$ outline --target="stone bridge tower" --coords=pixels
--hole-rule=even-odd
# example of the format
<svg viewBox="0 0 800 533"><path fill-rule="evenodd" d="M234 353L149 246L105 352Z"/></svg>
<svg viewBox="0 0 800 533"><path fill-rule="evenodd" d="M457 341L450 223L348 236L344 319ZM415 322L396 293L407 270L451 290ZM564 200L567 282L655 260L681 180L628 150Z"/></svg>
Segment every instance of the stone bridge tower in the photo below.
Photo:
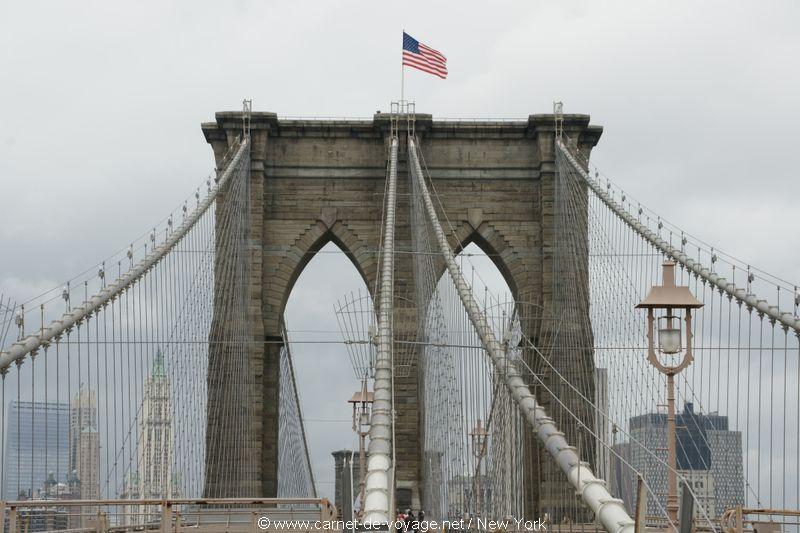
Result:
<svg viewBox="0 0 800 533"><path fill-rule="evenodd" d="M251 282L250 311L256 346L252 355L254 370L254 415L249 425L251 441L247 479L233 480L239 487L219 486L220 480L207 479L206 490L214 486L214 495L239 494L268 497L277 495L278 371L282 316L293 285L315 252L332 240L347 254L371 291L375 287L382 209L390 131L389 115L379 113L371 120L280 120L274 113L258 112L251 114ZM455 231L449 235L454 251L474 242L490 255L517 299L557 308L562 303L553 301L553 273L555 178L554 115L532 115L521 121L441 121L417 113L416 130L431 177ZM420 410L416 364L396 370L409 378L395 382L396 422L396 485L419 506L421 469ZM542 507L540 489L547 476L539 470L545 461L533 435L526 438L526 516L535 516ZM202 129L219 162L242 128L242 112L218 112L215 122L203 123ZM409 177L401 164L398 174L396 249L411 249ZM564 115L564 131L587 155L602 134L602 127L590 126L588 115ZM411 254L397 254L395 276L397 302L414 293ZM592 361L570 361L570 354L560 356L562 366L588 367L590 375L584 377L586 397L594 397ZM587 306L580 306L578 318L588 324ZM405 141L401 139L401 160L405 161ZM400 306L395 313L416 313ZM577 430L566 427L568 437ZM571 357L591 358L591 353ZM396 330L396 337L410 333ZM214 391L209 390L209 401L213 401Z"/></svg>

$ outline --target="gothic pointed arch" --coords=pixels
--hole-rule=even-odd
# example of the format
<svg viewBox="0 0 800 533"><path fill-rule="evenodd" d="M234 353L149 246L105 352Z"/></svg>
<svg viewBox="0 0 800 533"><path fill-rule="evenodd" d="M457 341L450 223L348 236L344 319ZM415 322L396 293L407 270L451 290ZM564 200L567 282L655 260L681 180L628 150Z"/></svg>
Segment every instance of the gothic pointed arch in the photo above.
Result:
<svg viewBox="0 0 800 533"><path fill-rule="evenodd" d="M475 228L470 222L464 221L456 227L454 232L450 234L448 239L452 250L456 255L462 252L469 244L474 244L484 252L498 269L509 288L515 300L521 300L529 297L526 290L528 269L520 255L494 226L486 221L482 221ZM438 266L440 270L439 275L443 274L445 268L443 262Z"/></svg>
<svg viewBox="0 0 800 533"><path fill-rule="evenodd" d="M300 275L317 252L330 242L334 243L352 263L371 292L373 288L377 263L377 254L365 243L344 223L337 220L329 225L320 219L305 228L294 240L293 244L286 249L277 268L280 283L268 284L267 300L279 304L273 316L282 317L291 291Z"/></svg>

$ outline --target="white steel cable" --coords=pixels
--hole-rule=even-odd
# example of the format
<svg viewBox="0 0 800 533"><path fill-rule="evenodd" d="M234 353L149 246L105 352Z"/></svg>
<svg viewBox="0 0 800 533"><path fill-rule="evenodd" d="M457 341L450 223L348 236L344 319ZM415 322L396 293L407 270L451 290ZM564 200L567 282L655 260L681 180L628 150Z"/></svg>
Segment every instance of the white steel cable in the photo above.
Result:
<svg viewBox="0 0 800 533"><path fill-rule="evenodd" d="M395 216L397 183L397 166L398 140L396 136L391 139L390 156L390 168L387 188L379 291L378 296L378 345L375 366L374 399L369 439L367 470L365 485L364 523L373 526L388 524L390 519L390 471L392 467L392 447L393 394L392 385L393 363L392 359L393 345L392 336L394 251Z"/></svg>

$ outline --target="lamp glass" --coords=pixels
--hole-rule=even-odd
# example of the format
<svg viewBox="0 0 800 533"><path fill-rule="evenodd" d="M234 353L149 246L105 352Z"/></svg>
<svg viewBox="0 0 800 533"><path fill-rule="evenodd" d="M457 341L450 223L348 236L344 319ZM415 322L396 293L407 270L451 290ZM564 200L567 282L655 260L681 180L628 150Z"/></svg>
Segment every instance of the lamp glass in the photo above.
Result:
<svg viewBox="0 0 800 533"><path fill-rule="evenodd" d="M675 316L666 316L659 319L658 340L659 351L665 354L671 355L679 353L682 347L681 342L681 334L680 319Z"/></svg>

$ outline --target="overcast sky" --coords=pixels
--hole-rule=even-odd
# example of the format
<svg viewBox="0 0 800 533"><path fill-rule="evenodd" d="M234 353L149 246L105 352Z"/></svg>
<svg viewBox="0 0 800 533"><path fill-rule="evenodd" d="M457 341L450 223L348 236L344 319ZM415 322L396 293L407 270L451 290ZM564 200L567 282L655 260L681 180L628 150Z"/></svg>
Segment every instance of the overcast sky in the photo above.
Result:
<svg viewBox="0 0 800 533"><path fill-rule="evenodd" d="M656 212L723 250L790 281L800 280L797 149L800 142L800 5L796 2L647 2L344 2L68 2L0 2L0 291L23 300L51 287L124 246L182 202L213 166L212 154L201 133L200 122L213 120L215 110L240 110L242 97L252 98L256 110L295 116L370 116L399 96L401 30L448 55L449 78L445 81L416 72L406 73L406 94L420 110L438 117L519 117L551 111L553 100L564 100L566 112L587 113L606 129L593 157L606 174ZM302 277L288 309L291 329L336 329L331 303L344 291L361 283L348 265L333 253L329 263L315 259ZM341 349L296 350L302 391L324 385L313 366L322 360L345 381L352 373ZM343 396L325 408L308 393L303 404L309 419L347 418ZM322 470L328 449L352 442L344 437L317 446L314 460ZM342 282L330 288L329 272L339 272Z"/></svg>

